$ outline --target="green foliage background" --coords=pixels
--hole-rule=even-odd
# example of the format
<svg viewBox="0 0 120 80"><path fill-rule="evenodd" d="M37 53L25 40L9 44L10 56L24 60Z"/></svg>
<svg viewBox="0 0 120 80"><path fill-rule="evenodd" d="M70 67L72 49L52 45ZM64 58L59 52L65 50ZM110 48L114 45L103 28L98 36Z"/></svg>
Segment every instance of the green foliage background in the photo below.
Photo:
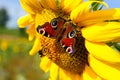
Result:
<svg viewBox="0 0 120 80"><path fill-rule="evenodd" d="M21 35L21 30L17 29L10 29L4 28L0 28L0 80L47 80L48 76L47 74L46 74L39 68L40 58L38 55L32 56L29 55L29 52L32 47L33 43L34 42L29 42L26 36L26 34L23 34L24 33L24 29L22 32L23 33Z"/></svg>
<svg viewBox="0 0 120 80"><path fill-rule="evenodd" d="M0 27L6 27L6 24L9 19L9 16L7 10L5 8L1 8L0 11Z"/></svg>

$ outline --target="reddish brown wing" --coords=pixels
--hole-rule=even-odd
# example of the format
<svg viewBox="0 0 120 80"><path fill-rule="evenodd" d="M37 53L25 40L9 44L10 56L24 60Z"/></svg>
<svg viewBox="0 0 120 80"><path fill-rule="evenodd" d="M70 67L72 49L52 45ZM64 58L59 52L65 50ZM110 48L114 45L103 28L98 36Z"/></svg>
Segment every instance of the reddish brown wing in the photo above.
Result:
<svg viewBox="0 0 120 80"><path fill-rule="evenodd" d="M57 18L52 19L50 23L48 22L47 22L41 26L40 25L37 27L37 31L38 33L43 35L47 37L56 38L59 34L60 33L65 22L66 21L62 18L59 17Z"/></svg>
<svg viewBox="0 0 120 80"><path fill-rule="evenodd" d="M74 27L74 25L72 23L68 22L67 21L64 25L66 29L62 38L60 42L63 48L64 46L65 50L65 51L71 54L72 53L74 53L74 47L75 41L74 37L76 33Z"/></svg>
<svg viewBox="0 0 120 80"><path fill-rule="evenodd" d="M68 22L66 22L63 18L59 17L57 18L52 19L50 23L48 22L47 22L41 26L38 26L37 31L38 33L43 35L47 37L55 38L57 42L60 42L62 46L65 50L65 51L69 53L73 53L74 51L74 47L75 41L74 37L75 35L75 31L72 23Z"/></svg>

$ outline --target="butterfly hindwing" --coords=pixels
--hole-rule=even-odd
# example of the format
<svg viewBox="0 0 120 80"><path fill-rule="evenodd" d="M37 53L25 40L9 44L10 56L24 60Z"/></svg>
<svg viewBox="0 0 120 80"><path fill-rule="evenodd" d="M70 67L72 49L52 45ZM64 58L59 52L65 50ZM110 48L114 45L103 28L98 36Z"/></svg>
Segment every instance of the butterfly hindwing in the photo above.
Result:
<svg viewBox="0 0 120 80"><path fill-rule="evenodd" d="M75 40L74 36L75 38L75 32L76 34L74 27L74 25L72 24L73 23L67 22L64 24L65 28L66 28L62 38L60 42L61 43L63 48L65 48L65 51L71 54L72 52L73 54L75 49L74 48Z"/></svg>

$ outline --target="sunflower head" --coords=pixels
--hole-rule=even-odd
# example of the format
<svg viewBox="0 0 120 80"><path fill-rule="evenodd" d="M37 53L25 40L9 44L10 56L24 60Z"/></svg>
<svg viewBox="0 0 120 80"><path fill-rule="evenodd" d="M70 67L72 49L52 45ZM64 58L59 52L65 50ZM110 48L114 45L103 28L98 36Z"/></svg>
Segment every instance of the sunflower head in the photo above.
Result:
<svg viewBox="0 0 120 80"><path fill-rule="evenodd" d="M80 32L77 32L75 37L76 43L74 47L75 50L73 54L71 54L65 51L65 50L57 40L55 39L50 38L43 36L40 38L41 42L42 48L40 52L42 52L42 54L46 56L50 59L55 63L61 67L62 68L72 73L82 74L80 73L82 73L84 69L86 64L88 64L88 59L87 61L88 57L88 53L84 45L84 39L81 35Z"/></svg>
<svg viewBox="0 0 120 80"><path fill-rule="evenodd" d="M33 47L31 51L30 50L30 55L32 55L38 52L39 50L39 54L47 57L47 60L43 58L40 65L42 65L41 68L46 71L50 70L50 76L53 75L58 75L53 73L56 71L57 72L61 70L61 68L67 72L77 75L82 76L84 80L88 80L103 79L112 80L116 79L120 79L120 70L116 64L116 63L120 63L120 56L117 52L112 49L107 45L106 46L106 42L113 41L120 41L120 24L119 22L115 22L116 20L119 21L120 19L120 10L119 8L103 10L97 8L95 11L93 4L91 7L91 4L96 3L94 4L98 3L107 6L107 4L103 2L94 0L89 1L81 3L83 1L81 0L31 0L20 0L22 7L30 14L19 19L19 26L23 26L30 25L30 27L28 30L29 35L33 37L34 35L35 39L35 42ZM72 53L69 53L69 49L66 49L65 45L60 45L63 40L63 38L68 38L68 36L64 35L68 33L65 33L70 31L66 28L69 28L64 26L67 22L76 25L71 29L73 30L74 29L76 31L75 36L71 38L69 37L71 41L68 39L64 42L68 45L74 50ZM53 19L57 18L59 17L60 17L66 20L65 21L61 26L60 24L58 30L55 26L52 33L50 32L52 31L48 29L46 29L47 33L50 33L47 37L46 35L45 37L44 31L45 27L42 26L46 23L50 24L45 28L51 27L50 26ZM44 30L40 32L37 30L39 26ZM74 77L70 80L78 80L80 79ZM70 46L67 42L72 42ZM59 65L57 67L53 67L56 65L55 64ZM44 35L39 34L43 32ZM63 76L65 74L59 74ZM58 67L59 66L60 67L58 71ZM51 63L51 61L53 62L55 63ZM51 35L52 34L52 38L50 35ZM63 80L65 79L60 79Z"/></svg>

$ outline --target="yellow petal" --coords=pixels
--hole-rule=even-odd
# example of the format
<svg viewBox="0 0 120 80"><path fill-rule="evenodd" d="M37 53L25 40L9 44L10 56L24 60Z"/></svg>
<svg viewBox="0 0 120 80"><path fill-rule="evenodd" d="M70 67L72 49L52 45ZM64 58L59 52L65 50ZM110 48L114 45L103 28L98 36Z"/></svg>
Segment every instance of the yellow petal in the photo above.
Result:
<svg viewBox="0 0 120 80"><path fill-rule="evenodd" d="M52 63L49 58L48 60L48 57L44 56L46 57L43 57L40 63L40 67L44 72L48 72L49 68L50 69Z"/></svg>
<svg viewBox="0 0 120 80"><path fill-rule="evenodd" d="M42 49L42 44L41 46L40 39L39 38L35 38L37 39L35 40L33 48L31 49L29 53L30 55L34 55L36 53L40 50Z"/></svg>
<svg viewBox="0 0 120 80"><path fill-rule="evenodd" d="M95 73L103 78L103 79L108 80L120 80L120 69L114 66L114 67L103 62L101 62L93 57L93 56L90 55L89 58L89 63L94 72L97 72ZM120 67L119 65L118 67ZM120 63L119 62L119 64L120 64Z"/></svg>
<svg viewBox="0 0 120 80"><path fill-rule="evenodd" d="M86 65L85 70L82 75L83 79L84 80L104 80L98 76L90 67Z"/></svg>
<svg viewBox="0 0 120 80"><path fill-rule="evenodd" d="M20 3L23 9L29 13L31 14L35 14L37 12L42 10L42 9L41 5L40 5L38 0L20 0Z"/></svg>
<svg viewBox="0 0 120 80"><path fill-rule="evenodd" d="M70 71L66 71L62 69L61 70L60 68L59 73L60 80L82 80L81 75L72 73Z"/></svg>
<svg viewBox="0 0 120 80"><path fill-rule="evenodd" d="M92 12L87 13L82 15L79 15L76 19L76 24L77 22L79 26L88 26L92 25L96 23L100 23L108 20L118 20L119 19L120 21L120 8L114 8L112 9L100 10Z"/></svg>
<svg viewBox="0 0 120 80"><path fill-rule="evenodd" d="M42 13L36 13L35 21L35 25L37 28L38 25L42 25L46 22L50 22L52 19L56 17L55 13L51 10L50 10L45 9L40 12Z"/></svg>
<svg viewBox="0 0 120 80"><path fill-rule="evenodd" d="M75 80L73 79L78 80L84 80L80 77L82 76L78 74L71 74L72 76L72 80Z"/></svg>
<svg viewBox="0 0 120 80"><path fill-rule="evenodd" d="M29 15L26 15L22 17L19 18L17 22L20 28L25 28L27 25L32 24L32 25L36 23L34 23L35 16L33 15L27 14Z"/></svg>
<svg viewBox="0 0 120 80"><path fill-rule="evenodd" d="M29 23L30 18L30 15L25 15L27 16L20 17L17 22L20 28L23 28L27 26L30 22Z"/></svg>
<svg viewBox="0 0 120 80"><path fill-rule="evenodd" d="M62 0L61 2L61 6L62 10L66 12L67 13L71 12L71 11L77 7L77 6L81 4L83 0Z"/></svg>
<svg viewBox="0 0 120 80"><path fill-rule="evenodd" d="M40 5L38 0L23 0L27 2L25 3L30 6L32 9L33 7L35 11L36 9L37 13L39 10L39 13L42 9L43 10L42 6Z"/></svg>
<svg viewBox="0 0 120 80"><path fill-rule="evenodd" d="M103 43L93 43L86 40L85 43L85 45L90 54L96 58L103 61L110 62L117 62L115 63L120 62L120 53L114 50L107 45Z"/></svg>
<svg viewBox="0 0 120 80"><path fill-rule="evenodd" d="M81 30L82 32L82 36L86 39L93 42L110 42L108 41L120 42L120 22L102 22L104 23L100 23L89 26L86 27Z"/></svg>
<svg viewBox="0 0 120 80"><path fill-rule="evenodd" d="M35 38L36 31L34 23L32 26L31 24L27 31L28 35L29 35L29 39L30 41L33 40L34 36Z"/></svg>
<svg viewBox="0 0 120 80"><path fill-rule="evenodd" d="M46 3L50 3L49 4L50 9L57 10L57 6L55 0L45 0L48 2Z"/></svg>
<svg viewBox="0 0 120 80"><path fill-rule="evenodd" d="M56 64L52 62L50 69L50 76L49 80L57 80L58 76L58 72L59 68Z"/></svg>
<svg viewBox="0 0 120 80"><path fill-rule="evenodd" d="M31 34L28 35L28 40L31 41L34 39L35 35Z"/></svg>
<svg viewBox="0 0 120 80"><path fill-rule="evenodd" d="M29 13L31 14L35 14L35 10L28 5L27 5L25 1L28 1L26 0L20 0L20 3L23 9Z"/></svg>
<svg viewBox="0 0 120 80"><path fill-rule="evenodd" d="M57 8L55 0L39 0L39 2L44 8L48 9L57 10Z"/></svg>
<svg viewBox="0 0 120 80"><path fill-rule="evenodd" d="M60 80L72 80L65 72L65 71L61 69L60 68L59 73Z"/></svg>
<svg viewBox="0 0 120 80"><path fill-rule="evenodd" d="M88 14L86 13L90 12L91 7L90 9L91 4L95 2L105 5L107 8L107 4L103 2L99 1L89 1L82 3L72 11L70 17L73 21L73 22L77 23L80 22L81 18L85 18L82 16L87 15L88 17ZM81 26L82 26L82 25L81 24Z"/></svg>

